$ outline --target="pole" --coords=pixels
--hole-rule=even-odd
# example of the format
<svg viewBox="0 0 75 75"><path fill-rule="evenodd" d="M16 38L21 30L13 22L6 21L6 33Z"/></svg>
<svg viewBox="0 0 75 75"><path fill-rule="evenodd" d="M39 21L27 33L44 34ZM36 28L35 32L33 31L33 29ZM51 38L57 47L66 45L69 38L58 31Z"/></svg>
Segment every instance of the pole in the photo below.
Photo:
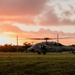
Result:
<svg viewBox="0 0 75 75"><path fill-rule="evenodd" d="M17 53L18 51L18 35L17 37Z"/></svg>
<svg viewBox="0 0 75 75"><path fill-rule="evenodd" d="M59 43L59 34L57 34L57 43Z"/></svg>

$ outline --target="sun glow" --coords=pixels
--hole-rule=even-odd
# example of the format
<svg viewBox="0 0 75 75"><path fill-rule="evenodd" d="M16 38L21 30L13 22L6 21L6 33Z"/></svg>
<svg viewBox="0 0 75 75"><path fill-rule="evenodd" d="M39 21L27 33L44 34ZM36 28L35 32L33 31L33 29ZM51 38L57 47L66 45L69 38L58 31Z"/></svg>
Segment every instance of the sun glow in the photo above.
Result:
<svg viewBox="0 0 75 75"><path fill-rule="evenodd" d="M16 44L16 40L11 38L7 36L0 36L0 45L9 44L14 44L15 45Z"/></svg>

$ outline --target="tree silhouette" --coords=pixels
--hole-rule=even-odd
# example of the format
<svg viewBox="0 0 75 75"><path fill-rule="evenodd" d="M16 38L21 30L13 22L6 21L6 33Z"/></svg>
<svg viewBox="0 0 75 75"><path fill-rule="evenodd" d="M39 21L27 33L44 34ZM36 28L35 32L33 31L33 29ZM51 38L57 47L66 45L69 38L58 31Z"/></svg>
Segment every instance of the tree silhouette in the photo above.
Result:
<svg viewBox="0 0 75 75"><path fill-rule="evenodd" d="M26 52L27 52L27 49L32 46L32 43L25 42L24 44L23 42L23 46Z"/></svg>

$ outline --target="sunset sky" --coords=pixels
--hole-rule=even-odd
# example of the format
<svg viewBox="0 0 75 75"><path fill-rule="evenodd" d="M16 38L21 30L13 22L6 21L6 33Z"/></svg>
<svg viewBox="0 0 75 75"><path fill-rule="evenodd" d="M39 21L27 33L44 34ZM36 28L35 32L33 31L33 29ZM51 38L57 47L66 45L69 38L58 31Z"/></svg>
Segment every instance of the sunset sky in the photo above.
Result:
<svg viewBox="0 0 75 75"><path fill-rule="evenodd" d="M6 44L6 43L8 44L13 43L11 44L16 44L16 36L20 37L19 38L19 39L23 39L24 40L19 40L19 44L22 44L24 42L39 42L37 41L32 40L28 40L24 39L27 38L44 37L48 37L52 38L57 36L55 35L59 34L60 37L75 37L75 0L0 0L0 44ZM65 39L61 40L60 38L60 43L67 45L71 44L75 44L75 38L71 39ZM55 40L50 40L53 41L57 41ZM43 40L39 41L40 42Z"/></svg>

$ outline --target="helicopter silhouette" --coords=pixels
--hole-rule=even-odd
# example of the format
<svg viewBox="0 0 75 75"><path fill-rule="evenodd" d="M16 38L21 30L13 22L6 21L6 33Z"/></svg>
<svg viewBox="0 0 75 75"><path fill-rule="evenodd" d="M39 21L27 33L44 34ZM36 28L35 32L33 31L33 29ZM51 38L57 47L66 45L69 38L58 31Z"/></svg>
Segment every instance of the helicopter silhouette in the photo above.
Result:
<svg viewBox="0 0 75 75"><path fill-rule="evenodd" d="M75 47L68 46L62 45L63 44L59 43L59 39L68 39L75 38L75 37L69 37L59 38L59 35L57 33L57 38L47 38L49 37L43 38L29 38L27 39L36 40L45 40L45 42L43 42L37 43L28 48L27 51L34 52L38 52L36 53L40 54L43 53L41 54L46 54L48 52L68 52L66 51L73 53L75 52ZM54 41L50 42L47 40L51 40L55 40L53 39L57 39L57 42L52 42Z"/></svg>

